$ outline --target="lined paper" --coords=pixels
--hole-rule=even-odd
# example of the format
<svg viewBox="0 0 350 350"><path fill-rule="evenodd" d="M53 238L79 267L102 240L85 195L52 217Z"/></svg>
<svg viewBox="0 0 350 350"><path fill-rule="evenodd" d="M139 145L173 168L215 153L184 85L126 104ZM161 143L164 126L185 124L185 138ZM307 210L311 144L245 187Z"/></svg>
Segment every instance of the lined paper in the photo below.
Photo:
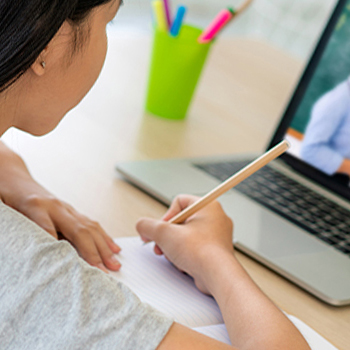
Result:
<svg viewBox="0 0 350 350"><path fill-rule="evenodd" d="M191 328L223 323L223 319L220 311L214 299L201 293L195 286L192 278L180 272L162 256L156 256L153 251L154 244L144 246L142 241L136 237L134 238L125 238L117 239L116 242L122 249L121 253L117 256L123 267L120 272L110 272L115 278L127 285L130 289L134 291L143 302L147 303L166 314L174 318L177 322L182 324Z"/></svg>
<svg viewBox="0 0 350 350"><path fill-rule="evenodd" d="M192 278L180 272L168 261L162 256L156 256L153 251L154 244L144 245L140 238L136 237L130 238L121 238L114 240L123 250L117 257L123 266L120 272L111 272L111 275L128 286L143 302L147 303L169 316L175 319L176 322L180 323L208 336L228 344L231 344L220 310L214 299L203 294L196 288ZM287 315L303 335L308 342L312 350L338 350L312 329L296 317Z"/></svg>

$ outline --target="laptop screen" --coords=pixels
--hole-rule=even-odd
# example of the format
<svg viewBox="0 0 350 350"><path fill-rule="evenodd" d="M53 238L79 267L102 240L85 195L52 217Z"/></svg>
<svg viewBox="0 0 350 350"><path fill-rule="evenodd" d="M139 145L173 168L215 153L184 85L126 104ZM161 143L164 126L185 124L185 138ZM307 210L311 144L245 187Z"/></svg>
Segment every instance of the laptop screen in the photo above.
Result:
<svg viewBox="0 0 350 350"><path fill-rule="evenodd" d="M339 2L297 89L290 105L276 135L279 139L284 138L290 141L292 147L288 153L283 159L309 176L346 197L350 198L350 58L350 0Z"/></svg>

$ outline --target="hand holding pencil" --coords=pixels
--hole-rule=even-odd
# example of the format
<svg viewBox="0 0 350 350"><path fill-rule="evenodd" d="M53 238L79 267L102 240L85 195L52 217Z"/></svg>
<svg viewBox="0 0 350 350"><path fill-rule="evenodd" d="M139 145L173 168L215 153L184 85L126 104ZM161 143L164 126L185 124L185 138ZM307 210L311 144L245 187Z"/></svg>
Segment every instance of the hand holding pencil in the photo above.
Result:
<svg viewBox="0 0 350 350"><path fill-rule="evenodd" d="M232 222L222 209L220 205L213 203L213 200L239 183L285 152L290 147L288 141L283 141L247 166L202 198L196 201L195 197L186 195L177 197L173 202L163 221L146 218L139 220L137 224L137 230L145 244L153 241L155 244L154 250L157 255L164 255L179 269L194 277L197 286L202 292L210 294L208 291L198 278L197 271L198 266L201 266L200 261L205 261L210 264L210 256L208 259L208 253L212 252L221 254L227 252L231 254L233 253L232 237L233 233L233 227ZM202 210L198 215L195 220L191 220L184 225L172 225L175 223L181 223L198 211Z"/></svg>

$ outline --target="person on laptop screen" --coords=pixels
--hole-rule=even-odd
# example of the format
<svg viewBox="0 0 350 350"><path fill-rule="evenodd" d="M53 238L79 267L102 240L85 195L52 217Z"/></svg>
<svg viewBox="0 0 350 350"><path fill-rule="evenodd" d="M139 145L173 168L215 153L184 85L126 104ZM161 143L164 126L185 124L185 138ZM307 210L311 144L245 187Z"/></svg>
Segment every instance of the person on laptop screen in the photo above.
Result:
<svg viewBox="0 0 350 350"><path fill-rule="evenodd" d="M347 185L349 183L350 169L350 93L349 78L319 99L313 108L310 123L309 121L301 147L301 158L318 169L330 176L337 174L346 174L345 180Z"/></svg>
<svg viewBox="0 0 350 350"><path fill-rule="evenodd" d="M350 31L350 7L348 1L325 49L319 57L319 62L311 79L305 86L305 92L302 96L298 107L287 131L286 137L293 145L290 153L328 176L330 181L336 182L342 185L349 186L350 172L350 80L349 76L350 68L350 47L349 43Z"/></svg>

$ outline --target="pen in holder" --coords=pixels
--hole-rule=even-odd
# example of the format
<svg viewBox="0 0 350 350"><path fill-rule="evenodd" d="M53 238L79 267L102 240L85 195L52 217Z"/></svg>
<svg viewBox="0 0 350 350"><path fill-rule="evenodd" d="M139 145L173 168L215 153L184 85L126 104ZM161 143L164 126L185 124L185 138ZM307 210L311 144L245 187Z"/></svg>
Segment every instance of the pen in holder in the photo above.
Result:
<svg viewBox="0 0 350 350"><path fill-rule="evenodd" d="M177 36L172 36L167 32L155 27L154 39L146 103L146 112L165 118L176 120L181 120L185 118L207 57L213 42L205 43L199 43L198 40L203 31L200 29L187 25L183 25L180 32Z"/></svg>

